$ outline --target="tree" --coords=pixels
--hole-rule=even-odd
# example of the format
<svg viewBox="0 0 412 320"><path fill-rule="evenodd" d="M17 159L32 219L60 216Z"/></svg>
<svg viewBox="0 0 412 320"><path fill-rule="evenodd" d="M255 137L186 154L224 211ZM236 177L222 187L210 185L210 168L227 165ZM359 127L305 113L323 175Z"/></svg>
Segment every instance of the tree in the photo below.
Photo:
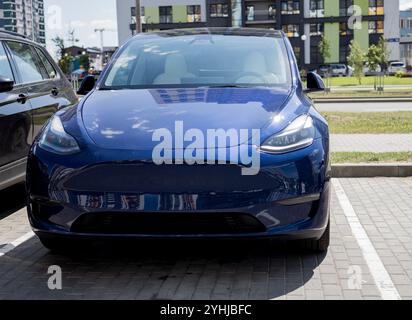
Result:
<svg viewBox="0 0 412 320"><path fill-rule="evenodd" d="M367 59L369 66L370 70L374 71L378 70L379 65L383 70L385 67L388 63L389 57L389 53L387 49L386 43L384 38L381 38L378 44L370 46L370 47L367 54Z"/></svg>
<svg viewBox="0 0 412 320"><path fill-rule="evenodd" d="M71 65L73 58L72 56L66 53L66 50L65 43L64 39L58 36L57 36L51 40L57 48L58 62L59 66L65 74L66 74L70 73Z"/></svg>
<svg viewBox="0 0 412 320"><path fill-rule="evenodd" d="M58 62L59 66L61 69L66 75L70 73L71 69L71 65L74 58L70 55L66 54L68 55L64 55Z"/></svg>
<svg viewBox="0 0 412 320"><path fill-rule="evenodd" d="M350 53L348 57L347 56L348 63L354 70L354 75L358 80L360 85L362 84L362 80L364 64L365 55L358 43L356 41L352 40L349 47L350 49Z"/></svg>
<svg viewBox="0 0 412 320"><path fill-rule="evenodd" d="M380 58L380 64L382 68L382 70L386 69L387 65L388 65L389 61L390 52L388 51L385 39L382 36L377 46L378 50L378 52L377 53Z"/></svg>
<svg viewBox="0 0 412 320"><path fill-rule="evenodd" d="M52 41L58 50L58 52L57 52L59 60L63 58L66 52L66 49L64 39L58 36L56 36L56 37L52 39Z"/></svg>
<svg viewBox="0 0 412 320"><path fill-rule="evenodd" d="M369 48L367 53L366 56L368 63L369 70L375 72L379 69L378 68L381 64L381 58L380 49L379 47L375 45L371 45Z"/></svg>
<svg viewBox="0 0 412 320"><path fill-rule="evenodd" d="M79 58L79 62L84 68L84 69L88 70L90 67L90 58L88 54L82 54Z"/></svg>
<svg viewBox="0 0 412 320"><path fill-rule="evenodd" d="M323 59L323 62L327 62L325 61L331 58L330 46L330 42L323 36L322 36L318 46L319 48L319 52Z"/></svg>

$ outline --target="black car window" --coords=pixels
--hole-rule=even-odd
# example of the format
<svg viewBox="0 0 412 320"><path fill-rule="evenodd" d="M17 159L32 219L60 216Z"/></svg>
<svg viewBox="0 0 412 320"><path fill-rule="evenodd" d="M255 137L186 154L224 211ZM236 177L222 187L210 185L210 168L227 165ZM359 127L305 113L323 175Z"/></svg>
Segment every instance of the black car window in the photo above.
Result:
<svg viewBox="0 0 412 320"><path fill-rule="evenodd" d="M7 44L13 56L16 65L22 79L21 79L23 83L27 83L39 81L43 80L43 75L41 69L37 63L36 58L32 49L29 45L22 43L12 41L8 41Z"/></svg>
<svg viewBox="0 0 412 320"><path fill-rule="evenodd" d="M48 78L50 79L54 79L59 76L58 75L58 74L53 66L46 56L40 49L36 48L35 49L36 51L39 56L42 63L47 73Z"/></svg>
<svg viewBox="0 0 412 320"><path fill-rule="evenodd" d="M14 80L14 78L10 64L8 57L2 43L0 43L0 76L7 78L11 80Z"/></svg>

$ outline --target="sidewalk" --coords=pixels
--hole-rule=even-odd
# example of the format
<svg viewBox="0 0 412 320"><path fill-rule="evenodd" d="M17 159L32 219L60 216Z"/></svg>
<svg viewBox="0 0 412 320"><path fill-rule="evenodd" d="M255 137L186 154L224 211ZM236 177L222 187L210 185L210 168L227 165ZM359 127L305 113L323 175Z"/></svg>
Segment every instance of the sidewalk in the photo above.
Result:
<svg viewBox="0 0 412 320"><path fill-rule="evenodd" d="M402 96L396 97L398 96L389 97L381 96L383 97L378 96L348 97L335 97L326 95L322 96L313 97L312 100L317 104L324 103L322 104L333 103L345 103L343 104L352 103L369 103L373 100L373 103L381 103L412 102L412 96Z"/></svg>
<svg viewBox="0 0 412 320"><path fill-rule="evenodd" d="M412 151L412 134L340 134L336 135L331 135L331 152L371 152L375 153L394 152L405 152Z"/></svg>

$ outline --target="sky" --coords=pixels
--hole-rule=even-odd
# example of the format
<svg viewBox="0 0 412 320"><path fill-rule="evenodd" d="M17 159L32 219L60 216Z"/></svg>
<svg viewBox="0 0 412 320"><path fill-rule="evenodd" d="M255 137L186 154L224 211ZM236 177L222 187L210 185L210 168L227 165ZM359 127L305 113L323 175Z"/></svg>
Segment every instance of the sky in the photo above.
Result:
<svg viewBox="0 0 412 320"><path fill-rule="evenodd" d="M412 8L412 0L400 0L400 9L403 10L407 9Z"/></svg>
<svg viewBox="0 0 412 320"><path fill-rule="evenodd" d="M54 53L56 50L51 40L58 35L66 40L66 45L71 45L72 43L68 41L69 36L68 31L74 28L75 32L75 37L79 40L76 45L87 47L100 47L100 35L94 31L97 28L105 28L104 37L104 46L117 46L118 42L117 37L116 0L44 0L45 8L47 47L50 53ZM412 8L412 0L400 0L400 6L401 10Z"/></svg>
<svg viewBox="0 0 412 320"><path fill-rule="evenodd" d="M100 47L100 34L93 31L97 28L105 28L104 37L104 46L117 46L118 43L117 36L116 0L44 0L45 5L46 37L47 47L50 53L55 53L56 49L52 43L51 39L57 36L62 37L65 41L67 46L73 45L69 40L69 29L75 29L75 38L79 40L76 45L87 47Z"/></svg>

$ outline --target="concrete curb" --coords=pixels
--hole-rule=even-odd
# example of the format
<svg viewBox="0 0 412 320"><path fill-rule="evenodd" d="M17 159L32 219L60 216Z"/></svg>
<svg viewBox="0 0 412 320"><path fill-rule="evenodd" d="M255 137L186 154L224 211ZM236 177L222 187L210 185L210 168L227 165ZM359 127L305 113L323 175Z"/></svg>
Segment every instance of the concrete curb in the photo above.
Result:
<svg viewBox="0 0 412 320"><path fill-rule="evenodd" d="M344 99L338 98L323 98L313 99L314 103L320 104L323 103L357 103L370 102L372 101L377 103L398 102L412 102L412 98L378 98L372 97L366 98L367 97L364 98Z"/></svg>
<svg viewBox="0 0 412 320"><path fill-rule="evenodd" d="M398 164L340 164L332 165L332 177L337 178L359 178L382 177L412 177L412 164Z"/></svg>

